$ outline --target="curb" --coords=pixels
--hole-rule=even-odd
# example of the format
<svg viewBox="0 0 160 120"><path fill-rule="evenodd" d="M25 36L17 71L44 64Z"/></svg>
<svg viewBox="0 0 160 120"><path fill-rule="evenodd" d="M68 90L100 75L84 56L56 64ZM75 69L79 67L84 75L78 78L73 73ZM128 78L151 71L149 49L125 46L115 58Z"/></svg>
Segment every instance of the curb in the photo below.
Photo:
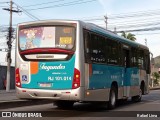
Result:
<svg viewBox="0 0 160 120"><path fill-rule="evenodd" d="M0 90L0 94L5 94L16 93L15 90L11 90L8 92L5 90Z"/></svg>
<svg viewBox="0 0 160 120"><path fill-rule="evenodd" d="M152 87L154 88L150 88L150 90L156 90L160 89L160 87Z"/></svg>
<svg viewBox="0 0 160 120"><path fill-rule="evenodd" d="M17 107L28 106L35 105L46 104L53 103L53 101L49 100L13 100L11 101L3 101L1 102L0 100L0 109L12 108Z"/></svg>

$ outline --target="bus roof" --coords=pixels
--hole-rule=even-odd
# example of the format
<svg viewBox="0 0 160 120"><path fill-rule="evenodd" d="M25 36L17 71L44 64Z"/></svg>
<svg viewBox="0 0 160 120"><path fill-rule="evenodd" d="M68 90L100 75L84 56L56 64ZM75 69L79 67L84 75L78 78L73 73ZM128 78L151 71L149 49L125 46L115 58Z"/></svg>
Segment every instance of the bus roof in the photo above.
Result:
<svg viewBox="0 0 160 120"><path fill-rule="evenodd" d="M22 26L25 25L23 26L28 25L34 25L37 24L35 25L39 24L43 24L41 25L45 24L43 25L54 23L77 23L80 21L78 20L61 20L55 19L53 20L45 20L33 21L29 22L19 23L18 26Z"/></svg>
<svg viewBox="0 0 160 120"><path fill-rule="evenodd" d="M118 35L111 31L105 29L92 23L85 23L86 28L94 32L99 33L105 36L114 40L119 41L125 44L135 47L139 47L140 48L149 50L150 49L146 46L131 40L125 38Z"/></svg>

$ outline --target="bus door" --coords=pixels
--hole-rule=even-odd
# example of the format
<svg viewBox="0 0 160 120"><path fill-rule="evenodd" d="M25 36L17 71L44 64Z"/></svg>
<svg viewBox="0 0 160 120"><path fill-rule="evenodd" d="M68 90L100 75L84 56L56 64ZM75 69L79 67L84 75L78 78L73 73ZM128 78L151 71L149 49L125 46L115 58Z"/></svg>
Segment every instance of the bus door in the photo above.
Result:
<svg viewBox="0 0 160 120"><path fill-rule="evenodd" d="M125 97L129 97L129 93L130 89L129 91L130 79L129 71L130 63L130 51L127 49L123 49L123 58L124 72L123 87L123 96Z"/></svg>

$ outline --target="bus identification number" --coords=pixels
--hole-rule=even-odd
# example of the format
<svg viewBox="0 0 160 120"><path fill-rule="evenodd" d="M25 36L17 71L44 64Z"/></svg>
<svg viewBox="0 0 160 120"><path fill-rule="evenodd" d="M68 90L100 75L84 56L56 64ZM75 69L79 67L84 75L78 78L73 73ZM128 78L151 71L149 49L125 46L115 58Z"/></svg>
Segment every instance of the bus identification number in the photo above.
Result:
<svg viewBox="0 0 160 120"><path fill-rule="evenodd" d="M49 76L48 79L48 81L54 81L54 80L58 81L62 80L67 81L68 80L72 80L72 78L67 76L62 77L60 76L53 77Z"/></svg>

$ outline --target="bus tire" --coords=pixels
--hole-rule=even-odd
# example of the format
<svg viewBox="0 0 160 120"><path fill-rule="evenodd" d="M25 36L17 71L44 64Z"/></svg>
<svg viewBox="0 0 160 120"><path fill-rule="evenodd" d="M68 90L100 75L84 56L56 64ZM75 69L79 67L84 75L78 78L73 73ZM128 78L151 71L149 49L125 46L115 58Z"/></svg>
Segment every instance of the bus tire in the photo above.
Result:
<svg viewBox="0 0 160 120"><path fill-rule="evenodd" d="M108 107L110 109L114 109L116 107L117 97L117 91L115 87L113 85L110 90L110 94L109 98Z"/></svg>
<svg viewBox="0 0 160 120"><path fill-rule="evenodd" d="M55 101L53 104L57 106L58 108L65 109L69 109L73 107L74 102L72 101Z"/></svg>
<svg viewBox="0 0 160 120"><path fill-rule="evenodd" d="M142 98L142 89L140 89L139 94L140 95L134 96L130 99L134 102L140 102Z"/></svg>

